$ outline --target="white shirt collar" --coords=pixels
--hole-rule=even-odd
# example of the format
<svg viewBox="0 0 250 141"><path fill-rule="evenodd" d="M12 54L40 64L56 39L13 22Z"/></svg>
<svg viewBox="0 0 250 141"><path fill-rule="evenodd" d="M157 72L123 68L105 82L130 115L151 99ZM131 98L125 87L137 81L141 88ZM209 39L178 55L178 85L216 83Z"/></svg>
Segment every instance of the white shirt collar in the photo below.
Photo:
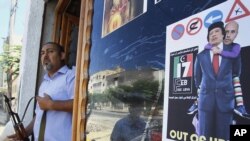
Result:
<svg viewBox="0 0 250 141"><path fill-rule="evenodd" d="M220 43L217 47L222 50L223 48L223 43Z"/></svg>
<svg viewBox="0 0 250 141"><path fill-rule="evenodd" d="M214 55L211 49L210 52L210 58L212 63L213 58L213 54ZM222 51L223 49L223 43L220 43L217 47L221 49ZM219 56L219 66L221 63L222 58L220 54Z"/></svg>

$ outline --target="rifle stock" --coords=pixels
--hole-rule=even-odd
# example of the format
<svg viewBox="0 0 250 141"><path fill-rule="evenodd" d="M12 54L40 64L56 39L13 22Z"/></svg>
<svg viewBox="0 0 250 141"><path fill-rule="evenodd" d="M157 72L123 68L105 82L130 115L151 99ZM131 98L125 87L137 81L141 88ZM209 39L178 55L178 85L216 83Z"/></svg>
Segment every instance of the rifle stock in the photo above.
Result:
<svg viewBox="0 0 250 141"><path fill-rule="evenodd" d="M19 139L23 141L29 141L29 139L26 132L22 122L21 121L17 113L13 112L12 107L11 109L10 101L14 99L14 98L9 99L6 95L4 95L5 101L6 106L9 114L12 121L15 132Z"/></svg>

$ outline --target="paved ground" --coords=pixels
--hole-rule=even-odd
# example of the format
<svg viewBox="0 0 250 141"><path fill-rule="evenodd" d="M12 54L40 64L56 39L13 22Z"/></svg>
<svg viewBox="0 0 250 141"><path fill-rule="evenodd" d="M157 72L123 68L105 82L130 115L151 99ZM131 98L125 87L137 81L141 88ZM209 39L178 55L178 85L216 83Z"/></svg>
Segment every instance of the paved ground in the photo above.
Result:
<svg viewBox="0 0 250 141"><path fill-rule="evenodd" d="M6 124L7 124L7 115L6 117L7 113L1 110L0 111L0 140L2 141L3 140L2 135L3 132Z"/></svg>
<svg viewBox="0 0 250 141"><path fill-rule="evenodd" d="M12 122L8 122L7 124L6 122L6 126L4 125L0 125L0 141L7 141L9 140L6 140L6 136L7 136L14 133L14 128L13 130Z"/></svg>
<svg viewBox="0 0 250 141"><path fill-rule="evenodd" d="M0 125L0 135L1 135L4 128L4 125Z"/></svg>
<svg viewBox="0 0 250 141"><path fill-rule="evenodd" d="M0 134L1 134L3 129L5 125L7 120L6 117L6 113L1 110L0 111Z"/></svg>
<svg viewBox="0 0 250 141"><path fill-rule="evenodd" d="M1 141L5 139L3 139L4 137L2 136L5 136L1 133L3 133L5 126L6 125L0 124L0 139Z"/></svg>

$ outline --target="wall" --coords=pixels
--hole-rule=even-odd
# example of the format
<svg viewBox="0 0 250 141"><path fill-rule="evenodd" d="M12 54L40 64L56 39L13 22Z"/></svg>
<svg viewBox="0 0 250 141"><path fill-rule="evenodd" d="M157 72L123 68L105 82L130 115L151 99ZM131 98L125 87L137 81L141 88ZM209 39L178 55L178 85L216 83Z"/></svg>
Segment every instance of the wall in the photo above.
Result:
<svg viewBox="0 0 250 141"><path fill-rule="evenodd" d="M21 83L19 103L19 112L21 116L22 116L27 104L29 99L37 94L38 87L43 77L43 71L40 67L39 53L41 44L51 40L52 30L53 29L54 11L57 1L50 1L45 5L44 0L31 0L30 3L30 8L28 16L27 21L26 29L24 39L24 46L22 51L21 70ZM28 124L31 120L33 116L34 106L34 101L32 101L29 107L25 117L24 124Z"/></svg>

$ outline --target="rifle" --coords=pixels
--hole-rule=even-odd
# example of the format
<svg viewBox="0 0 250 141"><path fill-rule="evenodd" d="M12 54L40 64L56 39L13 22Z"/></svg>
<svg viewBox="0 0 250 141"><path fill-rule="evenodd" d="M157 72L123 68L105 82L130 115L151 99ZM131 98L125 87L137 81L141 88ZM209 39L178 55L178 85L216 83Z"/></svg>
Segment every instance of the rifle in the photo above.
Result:
<svg viewBox="0 0 250 141"><path fill-rule="evenodd" d="M28 137L22 122L20 119L18 114L12 111L12 109L10 105L11 100L15 99L14 98L10 98L10 99L5 95L4 94L5 102L9 115L11 116L11 118L15 132L19 139L21 139L21 141L30 141Z"/></svg>

